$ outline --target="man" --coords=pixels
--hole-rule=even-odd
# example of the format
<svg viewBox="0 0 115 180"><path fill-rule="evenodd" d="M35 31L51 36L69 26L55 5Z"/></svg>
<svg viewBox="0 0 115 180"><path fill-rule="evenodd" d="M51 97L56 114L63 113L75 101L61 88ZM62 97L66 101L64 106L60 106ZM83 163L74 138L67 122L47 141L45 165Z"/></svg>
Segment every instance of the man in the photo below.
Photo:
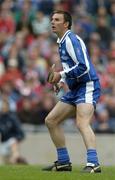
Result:
<svg viewBox="0 0 115 180"><path fill-rule="evenodd" d="M72 167L69 155L66 147L64 134L60 126L60 123L70 116L76 114L76 124L79 129L84 141L87 151L87 163L83 171L84 172L92 173L92 172L96 173L100 173L101 169L99 163L96 150L95 136L90 125L91 120L93 115L96 104L100 96L100 87L99 80L97 76L96 72L91 62L87 52L86 47L84 43L81 38L70 31L72 23L72 18L68 12L59 11L55 11L52 16L51 25L52 23L52 31L57 34L58 38L60 59L63 67L63 71L59 72L55 72L54 66L52 69L50 73L49 72L48 82L55 86L55 91L58 86L58 88L62 87L62 82L66 82L70 90L65 94L48 115L45 120L47 126L50 133L51 138L57 150L57 161L52 165L44 168L43 170L52 171L52 170L61 171L71 171Z"/></svg>

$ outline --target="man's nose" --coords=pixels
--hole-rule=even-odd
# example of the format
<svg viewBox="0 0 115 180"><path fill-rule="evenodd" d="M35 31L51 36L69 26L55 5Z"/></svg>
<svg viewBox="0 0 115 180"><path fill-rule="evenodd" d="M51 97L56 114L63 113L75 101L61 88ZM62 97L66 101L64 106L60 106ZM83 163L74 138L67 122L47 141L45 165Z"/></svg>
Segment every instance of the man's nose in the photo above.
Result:
<svg viewBox="0 0 115 180"><path fill-rule="evenodd" d="M53 19L51 22L52 26L54 23Z"/></svg>
<svg viewBox="0 0 115 180"><path fill-rule="evenodd" d="M51 22L53 25L55 20L53 19L52 19Z"/></svg>

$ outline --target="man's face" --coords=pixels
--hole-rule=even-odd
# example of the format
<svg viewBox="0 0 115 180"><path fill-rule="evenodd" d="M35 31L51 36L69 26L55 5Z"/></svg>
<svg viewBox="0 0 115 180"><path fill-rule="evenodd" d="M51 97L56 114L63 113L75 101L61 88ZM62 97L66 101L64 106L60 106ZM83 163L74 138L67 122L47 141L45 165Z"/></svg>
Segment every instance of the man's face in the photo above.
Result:
<svg viewBox="0 0 115 180"><path fill-rule="evenodd" d="M65 31L66 29L67 31L67 24L64 20L64 15L62 14L57 14L59 13L55 14L52 16L52 17L51 21L52 31L58 35L61 35L62 33L62 36Z"/></svg>

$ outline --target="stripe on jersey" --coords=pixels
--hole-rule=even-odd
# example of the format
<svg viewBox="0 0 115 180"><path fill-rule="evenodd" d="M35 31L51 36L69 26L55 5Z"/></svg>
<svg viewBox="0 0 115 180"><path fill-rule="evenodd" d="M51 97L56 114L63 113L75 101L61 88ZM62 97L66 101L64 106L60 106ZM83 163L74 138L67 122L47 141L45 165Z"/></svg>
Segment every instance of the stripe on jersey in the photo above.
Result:
<svg viewBox="0 0 115 180"><path fill-rule="evenodd" d="M75 51L70 38L68 35L66 38L66 48L68 53L72 59L75 63L77 66L79 63L79 62L76 55ZM76 67L75 65L74 67Z"/></svg>
<svg viewBox="0 0 115 180"><path fill-rule="evenodd" d="M79 39L81 47L82 47L82 49L84 56L85 62L87 67L87 71L89 71L90 68L89 63L86 52L86 47L82 39L78 36L76 37Z"/></svg>
<svg viewBox="0 0 115 180"><path fill-rule="evenodd" d="M67 51L72 59L73 59L74 63L76 63L76 65L71 68L69 68L65 70L64 69L64 73L68 73L74 69L78 66L79 66L79 62L80 63L78 60L77 55L78 51L77 53L76 50L78 48L75 49L73 44L72 43L72 42L69 36L66 36L66 47ZM85 72L84 72L78 76L77 75L78 78L82 76L88 72L90 67L89 64L89 63L86 52L86 48L84 44L80 38L78 38L80 43L81 48L81 52L83 57L79 57L81 58L79 59L83 61L84 58L85 63L87 68ZM76 47L78 47L79 48L78 44ZM77 36L76 37L77 39Z"/></svg>

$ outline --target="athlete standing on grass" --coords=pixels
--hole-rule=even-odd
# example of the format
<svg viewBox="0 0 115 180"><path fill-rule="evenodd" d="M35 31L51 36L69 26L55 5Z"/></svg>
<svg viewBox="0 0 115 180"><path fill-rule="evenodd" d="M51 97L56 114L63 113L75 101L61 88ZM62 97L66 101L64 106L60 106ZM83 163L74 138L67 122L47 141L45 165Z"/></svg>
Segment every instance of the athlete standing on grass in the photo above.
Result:
<svg viewBox="0 0 115 180"><path fill-rule="evenodd" d="M59 124L64 121L64 120L72 115L76 115L76 122L85 144L87 152L87 165L83 168L83 172L93 173L91 172L97 173L101 172L101 170L98 159L97 155L96 148L95 136L90 124L94 111L96 104L100 96L100 85L98 77L94 68L91 62L87 52L86 47L82 39L71 31L72 20L71 16L68 12L60 11L55 11L52 16L51 23L52 27L52 31L57 34L58 38L60 59L63 67L63 71L59 72L55 72L54 66L48 76L48 82L55 86L56 84L60 87L62 87L62 84L66 82L69 88L69 90L60 100L53 109L48 115L45 120L47 126L52 140L57 150L57 161L50 166L43 168L43 170L50 171L54 170L59 171L71 171L72 167L69 155L66 147L64 134Z"/></svg>

